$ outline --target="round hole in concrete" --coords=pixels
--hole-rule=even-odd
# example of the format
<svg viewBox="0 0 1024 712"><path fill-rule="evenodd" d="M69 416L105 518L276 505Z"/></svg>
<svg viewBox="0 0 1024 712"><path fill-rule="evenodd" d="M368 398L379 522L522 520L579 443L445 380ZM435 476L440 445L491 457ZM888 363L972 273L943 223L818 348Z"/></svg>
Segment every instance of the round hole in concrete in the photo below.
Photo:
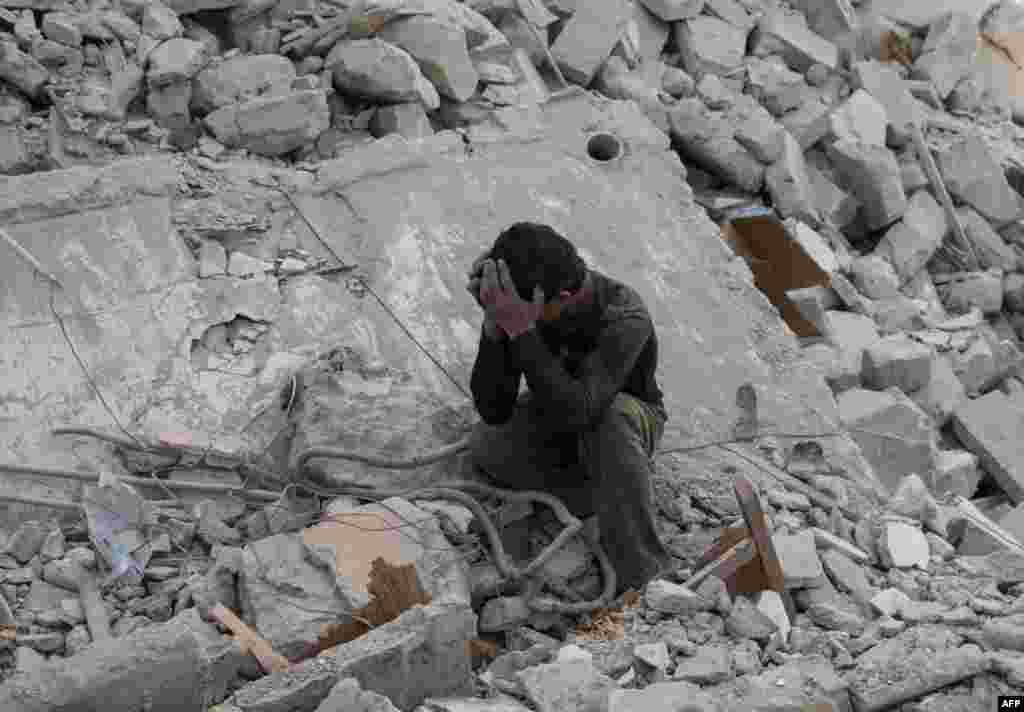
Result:
<svg viewBox="0 0 1024 712"><path fill-rule="evenodd" d="M587 143L587 152L590 157L597 161L606 162L613 160L621 156L623 149L622 142L614 135L607 133L599 133L592 136Z"/></svg>

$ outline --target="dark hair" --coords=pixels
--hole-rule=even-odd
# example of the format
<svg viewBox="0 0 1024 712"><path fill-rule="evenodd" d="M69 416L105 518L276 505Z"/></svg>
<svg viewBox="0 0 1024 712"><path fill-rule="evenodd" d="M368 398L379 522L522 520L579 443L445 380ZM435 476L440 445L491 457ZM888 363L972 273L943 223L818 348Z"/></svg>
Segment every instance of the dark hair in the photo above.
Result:
<svg viewBox="0 0 1024 712"><path fill-rule="evenodd" d="M585 263L571 243L549 226L530 222L518 222L505 229L497 238L489 256L495 261L502 259L506 262L517 292L524 300L531 301L535 285L540 284L546 301L550 301L562 290L574 291L582 285L586 271Z"/></svg>

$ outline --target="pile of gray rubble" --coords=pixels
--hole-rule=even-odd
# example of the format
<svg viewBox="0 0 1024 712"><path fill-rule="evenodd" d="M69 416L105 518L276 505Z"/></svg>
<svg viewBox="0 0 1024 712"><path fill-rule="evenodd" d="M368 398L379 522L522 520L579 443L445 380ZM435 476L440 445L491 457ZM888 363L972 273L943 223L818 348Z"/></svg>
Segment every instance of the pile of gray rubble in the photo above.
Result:
<svg viewBox="0 0 1024 712"><path fill-rule="evenodd" d="M804 486L790 487L754 471L797 613L791 620L777 592L734 596L716 577L685 587L698 556L740 515L735 502L702 489L708 483L659 461L657 488L662 527L679 569L608 612L571 616L533 610L523 592L500 595L479 520L462 505L393 499L375 505L340 497L320 508L290 491L255 508L226 495L152 501L116 478L87 487L83 515L31 521L0 532L0 710L15 712L74 709L249 712L627 712L805 712L969 712L995 708L997 695L1024 693L1024 375L1024 160L1016 121L1024 119L1006 64L985 60L980 38L1024 31L1024 14L1010 1L715 0L366 0L356 3L309 0L0 0L0 174L106 163L119 156L181 150L209 168L246 158L291 165L315 164L395 133L411 142L448 129L470 143L478 131L518 128L525 112L574 84L635 105L672 140L699 202L722 223L756 205L773 211L789 236L829 279L788 295L818 336L802 338L804 354L820 368L835 395L842 423L877 476L877 491L867 492L805 447L767 436L756 441L763 458ZM320 517L396 513L415 534L394 550L415 566L429 600L349 642L319 651L322 631L370 601L317 539L336 537ZM491 512L510 554L525 561L558 533L545 508L504 504ZM541 577L585 599L599 596L604 581L586 539L578 535L542 568ZM196 242L201 277L310 269L294 256L262 260L208 241ZM267 675L251 652L209 622L209 607L218 602L233 610L293 665ZM237 322L216 336L225 348L244 343L260 322ZM910 63L887 61L894 42L910 54Z"/></svg>

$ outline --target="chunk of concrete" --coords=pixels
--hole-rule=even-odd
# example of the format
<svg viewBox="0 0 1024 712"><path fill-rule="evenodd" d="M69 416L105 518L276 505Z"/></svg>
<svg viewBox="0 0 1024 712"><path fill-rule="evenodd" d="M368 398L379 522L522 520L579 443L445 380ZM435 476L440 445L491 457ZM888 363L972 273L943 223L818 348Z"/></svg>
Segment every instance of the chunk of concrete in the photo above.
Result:
<svg viewBox="0 0 1024 712"><path fill-rule="evenodd" d="M859 21L850 0L796 0L790 4L805 15L809 28L825 39L833 40L856 30L859 26Z"/></svg>
<svg viewBox="0 0 1024 712"><path fill-rule="evenodd" d="M780 561L787 589L809 588L820 585L824 573L821 561L818 557L814 538L811 532L805 530L793 535L775 535L772 539Z"/></svg>
<svg viewBox="0 0 1024 712"><path fill-rule="evenodd" d="M959 275L952 280L936 287L946 309L955 314L965 314L976 308L986 315L992 316L1001 312L1003 305L1003 274L1001 270L975 272Z"/></svg>
<svg viewBox="0 0 1024 712"><path fill-rule="evenodd" d="M803 153L798 142L786 131L782 138L782 153L778 160L765 171L765 183L775 208L783 218L797 218L813 225L820 223L821 219L815 206L816 195L804 161Z"/></svg>
<svg viewBox="0 0 1024 712"><path fill-rule="evenodd" d="M764 164L769 165L779 160L783 155L786 132L775 122L767 111L762 110L755 112L744 120L737 128L735 135L736 140L756 158Z"/></svg>
<svg viewBox="0 0 1024 712"><path fill-rule="evenodd" d="M758 23L751 40L751 54L762 57L772 54L780 54L791 69L803 73L817 63L833 70L838 67L838 50L833 43L816 34L794 15L780 11L771 11L764 15Z"/></svg>
<svg viewBox="0 0 1024 712"><path fill-rule="evenodd" d="M614 0L599 6L588 3L580 3L551 46L551 52L567 80L586 86L590 84L601 65L609 56L622 35L632 11L629 3L624 0ZM656 9L648 7L657 14Z"/></svg>
<svg viewBox="0 0 1024 712"><path fill-rule="evenodd" d="M904 279L908 279L919 272L927 263L939 248L948 230L947 218L943 209L927 190L919 190L910 197L903 218L890 228L876 249L877 253L891 260L898 274Z"/></svg>
<svg viewBox="0 0 1024 712"><path fill-rule="evenodd" d="M332 71L334 85L338 90L374 100L379 103L388 104L420 101L430 112L440 107L440 98L437 90L423 74L415 59L403 49L378 38L368 39L342 41L335 45L325 60L324 67Z"/></svg>
<svg viewBox="0 0 1024 712"><path fill-rule="evenodd" d="M693 710L694 712L715 709L715 701L710 694L702 692L699 686L688 682L676 681L654 683L642 689L621 689L612 691L608 701L608 712L633 712L640 710L647 712L675 712L680 709Z"/></svg>
<svg viewBox="0 0 1024 712"><path fill-rule="evenodd" d="M77 656L52 661L47 666L13 678L0 688L0 708L7 712L35 712L48 709L101 709L111 712L128 712L144 708L157 712L188 709L204 709L224 699L228 687L240 671L246 655L236 643L222 636L213 626L202 621L196 610L192 609L166 623L147 626L121 637L95 642Z"/></svg>
<svg viewBox="0 0 1024 712"><path fill-rule="evenodd" d="M975 210L965 205L956 211L967 238L973 247L978 259L981 269L986 270L994 268L1008 271L1016 268L1018 261L1017 254L1011 246L1007 244L991 225L988 220Z"/></svg>
<svg viewBox="0 0 1024 712"><path fill-rule="evenodd" d="M928 381L918 390L910 394L911 399L924 411L932 417L937 427L944 427L949 421L956 409L967 401L967 393L963 383L954 370L948 358L943 355L936 355L932 362Z"/></svg>
<svg viewBox="0 0 1024 712"><path fill-rule="evenodd" d="M862 89L858 89L832 112L828 114L829 127L825 137L826 140L845 140L880 146L886 146L886 134L888 122L886 108L869 93Z"/></svg>
<svg viewBox="0 0 1024 712"><path fill-rule="evenodd" d="M788 112L779 119L783 126L792 133L804 151L811 149L814 145L823 139L827 133L828 127L827 116L832 107L824 103L816 96L793 111Z"/></svg>
<svg viewBox="0 0 1024 712"><path fill-rule="evenodd" d="M435 133L422 104L416 101L415 103L404 103L378 107L370 124L371 133L378 138L391 134L398 134L408 139L415 139L431 135Z"/></svg>
<svg viewBox="0 0 1024 712"><path fill-rule="evenodd" d="M891 263L883 257L875 255L854 258L850 266L850 274L855 285L864 295L872 299L890 299L900 295L900 281Z"/></svg>
<svg viewBox="0 0 1024 712"><path fill-rule="evenodd" d="M50 530L43 522L33 520L22 523L12 534L7 541L4 551L21 564L27 564L32 558L38 554L43 545Z"/></svg>
<svg viewBox="0 0 1024 712"><path fill-rule="evenodd" d="M733 130L722 113L709 111L699 99L683 99L668 112L670 134L681 154L702 168L747 192L758 193L764 184L765 166L735 139Z"/></svg>
<svg viewBox="0 0 1024 712"><path fill-rule="evenodd" d="M827 340L838 349L844 368L850 368L858 373L862 371L863 355L864 350L879 339L877 327L871 318L860 314L835 310L826 311L823 333Z"/></svg>
<svg viewBox="0 0 1024 712"><path fill-rule="evenodd" d="M1018 219L1022 212L1020 195L1011 187L996 158L981 136L969 134L938 153L937 163L943 178L951 195L974 208L986 218L1000 226Z"/></svg>
<svg viewBox="0 0 1024 712"><path fill-rule="evenodd" d="M895 387L908 394L913 393L930 382L933 359L933 351L930 347L902 335L895 335L883 338L866 348L864 354L863 382L869 387L880 390Z"/></svg>
<svg viewBox="0 0 1024 712"><path fill-rule="evenodd" d="M1016 273L1011 273L1004 276L1004 305L1007 310L1014 313L1024 313L1024 274Z"/></svg>
<svg viewBox="0 0 1024 712"><path fill-rule="evenodd" d="M982 468L992 476L1015 504L1024 501L1024 440L1019 436L1024 430L1024 409L1016 407L1006 395L998 391L992 391L986 395L966 403L955 412L953 418L954 432L967 449L977 455Z"/></svg>
<svg viewBox="0 0 1024 712"><path fill-rule="evenodd" d="M42 98L43 87L49 80L49 71L31 55L20 50L15 42L9 41L0 41L0 79L10 84L31 98L37 99Z"/></svg>
<svg viewBox="0 0 1024 712"><path fill-rule="evenodd" d="M951 493L969 499L973 497L977 491L981 478L981 473L978 457L973 453L963 450L940 450L936 457L936 465L932 482L930 486L933 493L940 496L946 493Z"/></svg>
<svg viewBox="0 0 1024 712"><path fill-rule="evenodd" d="M749 639L766 642L777 632L777 624L753 602L745 596L739 596L735 601L725 621L725 631L732 637L740 640Z"/></svg>
<svg viewBox="0 0 1024 712"><path fill-rule="evenodd" d="M908 523L897 521L889 521L882 524L881 531L877 544L877 549L881 565L887 568L908 568L913 567L926 568L930 560L930 549L926 536L922 530Z"/></svg>
<svg viewBox="0 0 1024 712"><path fill-rule="evenodd" d="M851 191L862 204L862 210L867 227L872 230L884 228L902 217L907 210L908 202L903 189L899 166L893 153L887 147L863 143L841 140L829 144L827 152L845 187Z"/></svg>
<svg viewBox="0 0 1024 712"><path fill-rule="evenodd" d="M794 711L817 710L847 711L852 710L848 685L836 672L832 664L814 656L797 657L784 665L772 668L756 676L746 676L741 692L722 692L722 709L767 712L774 710L790 710Z"/></svg>
<svg viewBox="0 0 1024 712"><path fill-rule="evenodd" d="M711 610L714 603L685 586L660 579L656 579L647 584L645 591L645 601L648 607L656 611L672 615L689 615L699 611Z"/></svg>
<svg viewBox="0 0 1024 712"><path fill-rule="evenodd" d="M205 65L209 59L206 48L203 44L184 38L174 38L162 43L150 53L148 61L147 81L151 87L161 87L178 82L192 79Z"/></svg>
<svg viewBox="0 0 1024 712"><path fill-rule="evenodd" d="M841 189L824 173L812 164L807 163L808 174L813 184L819 213L824 221L837 229L843 229L854 221L860 209L860 202L849 193Z"/></svg>
<svg viewBox="0 0 1024 712"><path fill-rule="evenodd" d="M183 36L184 28L176 13L162 2L154 2L145 5L142 12L141 29L144 34L156 40L161 41Z"/></svg>
<svg viewBox="0 0 1024 712"><path fill-rule="evenodd" d="M839 590L849 594L858 602L865 602L871 598L872 589L861 564L855 562L840 551L835 549L826 549L821 553L820 557L824 570L834 584Z"/></svg>
<svg viewBox="0 0 1024 712"><path fill-rule="evenodd" d="M607 705L608 697L617 686L613 680L599 671L592 661L580 659L544 664L529 668L517 674L521 685L530 701L535 705L539 712L559 712L570 709L602 709Z"/></svg>
<svg viewBox="0 0 1024 712"><path fill-rule="evenodd" d="M641 0L644 6L652 13L665 22L673 22L695 18L700 15L705 5L705 0Z"/></svg>
<svg viewBox="0 0 1024 712"><path fill-rule="evenodd" d="M193 80L192 109L202 115L220 108L262 96L287 93L297 76L294 64L285 57L275 54L250 55L240 54L224 60L212 63L197 74Z"/></svg>
<svg viewBox="0 0 1024 712"><path fill-rule="evenodd" d="M912 74L915 78L931 80L942 100L946 100L960 81L970 73L977 50L977 22L964 13L953 12L932 23L925 42L912 67Z"/></svg>
<svg viewBox="0 0 1024 712"><path fill-rule="evenodd" d="M706 16L700 16L695 18L679 22L674 27L674 37L681 54L683 68L694 77L701 77L707 73L720 75L729 73L742 66L746 51L747 35L746 31L718 18Z"/></svg>
<svg viewBox="0 0 1024 712"><path fill-rule="evenodd" d="M389 699L377 693L363 690L355 679L348 678L337 682L326 697L316 709L316 712L400 712Z"/></svg>
<svg viewBox="0 0 1024 712"><path fill-rule="evenodd" d="M935 438L931 419L906 396L895 388L884 391L872 391L861 389L850 389L837 398L843 425L850 430L852 438L860 447L864 456L872 465L878 478L891 493L895 491L904 475L930 471L934 464Z"/></svg>
<svg viewBox="0 0 1024 712"><path fill-rule="evenodd" d="M790 111L798 108L808 100L809 88L802 74L794 72L780 62L749 56L746 61L747 67L747 77L746 92L752 96L773 115L779 117Z"/></svg>
<svg viewBox="0 0 1024 712"><path fill-rule="evenodd" d="M397 19L387 23L376 35L379 39L402 48L417 61L424 75L441 95L460 102L468 100L476 91L479 76L469 56L465 29L461 27L446 24L428 15L417 15Z"/></svg>
<svg viewBox="0 0 1024 712"><path fill-rule="evenodd" d="M240 104L226 106L207 115L204 121L219 142L233 148L241 147L259 155L278 156L289 153L302 146L315 140L330 124L330 114L325 90L302 90L279 96L253 99Z"/></svg>
<svg viewBox="0 0 1024 712"><path fill-rule="evenodd" d="M739 0L707 0L705 4L705 13L719 18L737 27L749 32L756 24L756 18L752 16L750 10Z"/></svg>
<svg viewBox="0 0 1024 712"><path fill-rule="evenodd" d="M732 657L730 649L723 645L708 645L698 648L696 656L679 660L672 679L700 685L717 685L731 678L734 674Z"/></svg>

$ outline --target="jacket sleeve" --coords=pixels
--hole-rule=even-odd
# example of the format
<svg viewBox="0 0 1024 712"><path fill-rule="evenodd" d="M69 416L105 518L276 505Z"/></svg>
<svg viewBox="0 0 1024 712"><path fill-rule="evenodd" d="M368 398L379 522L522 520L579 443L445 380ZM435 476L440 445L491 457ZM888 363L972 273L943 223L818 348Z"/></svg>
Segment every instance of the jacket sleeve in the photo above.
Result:
<svg viewBox="0 0 1024 712"><path fill-rule="evenodd" d="M475 406L483 421L489 425L500 425L511 419L517 401L522 370L513 354L507 339L496 341L488 338L482 331L476 360L473 367L470 386Z"/></svg>
<svg viewBox="0 0 1024 712"><path fill-rule="evenodd" d="M599 336L595 349L584 358L575 379L565 370L560 360L551 353L534 328L511 342L535 400L539 401L552 430L578 432L593 427L623 387L646 343L653 333L653 325L647 312L642 306L634 306L621 311L606 323Z"/></svg>

